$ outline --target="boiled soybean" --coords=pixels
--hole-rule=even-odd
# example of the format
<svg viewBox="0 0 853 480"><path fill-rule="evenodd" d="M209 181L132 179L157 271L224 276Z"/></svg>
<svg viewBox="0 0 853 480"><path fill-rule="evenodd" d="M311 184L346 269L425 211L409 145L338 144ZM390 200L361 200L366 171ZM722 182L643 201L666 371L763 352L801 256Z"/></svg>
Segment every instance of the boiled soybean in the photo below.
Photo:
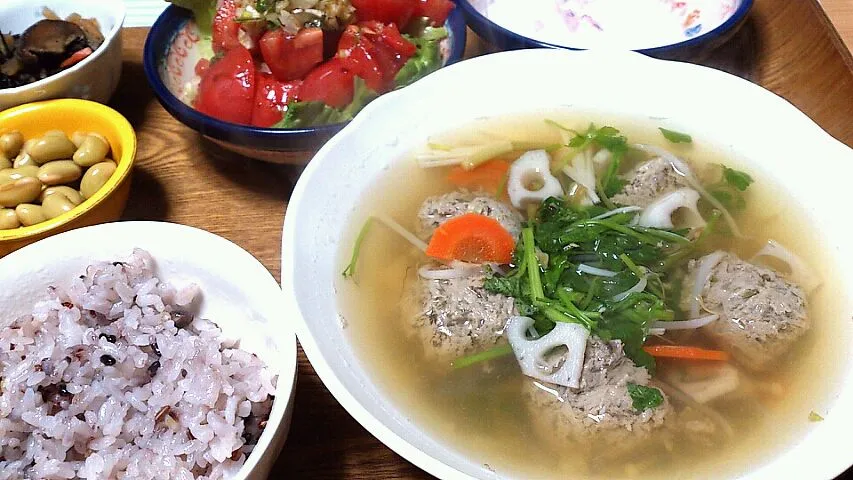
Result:
<svg viewBox="0 0 853 480"><path fill-rule="evenodd" d="M0 209L0 230L17 228L21 224L16 213L14 209L2 208L4 209Z"/></svg>
<svg viewBox="0 0 853 480"><path fill-rule="evenodd" d="M86 199L91 198L99 189L103 187L116 170L117 166L113 161L105 161L92 166L87 171L81 180L80 191Z"/></svg>
<svg viewBox="0 0 853 480"><path fill-rule="evenodd" d="M76 206L83 202L85 200L79 191L67 186L62 185L60 186L52 186L43 190L39 198L40 202L44 203L46 198L52 195L59 195L63 196Z"/></svg>
<svg viewBox="0 0 853 480"><path fill-rule="evenodd" d="M75 145L78 149L82 145L83 141L88 137L89 133L84 132L80 131L74 131L70 137L71 140Z"/></svg>
<svg viewBox="0 0 853 480"><path fill-rule="evenodd" d="M10 132L0 135L0 150L9 158L13 158L18 155L24 143L24 137L19 131L13 131L15 132Z"/></svg>
<svg viewBox="0 0 853 480"><path fill-rule="evenodd" d="M75 206L68 198L63 195L54 194L47 197L42 203L42 211L47 218L50 219L54 218L73 209Z"/></svg>
<svg viewBox="0 0 853 480"><path fill-rule="evenodd" d="M70 138L61 130L50 130L39 137L26 140L20 132L6 132L0 136L0 229L8 229L37 224L58 216L75 208L102 188L117 169L117 164L110 159L110 147L106 139L98 133L84 132L74 132ZM72 186L79 180L80 191Z"/></svg>
<svg viewBox="0 0 853 480"><path fill-rule="evenodd" d="M26 177L30 177L37 178L39 169L39 167L30 165L17 168L9 168L0 170L0 185L7 183Z"/></svg>
<svg viewBox="0 0 853 480"><path fill-rule="evenodd" d="M48 220L44 213L42 208L40 205L30 204L20 204L15 209L16 214L21 224L25 226L31 226Z"/></svg>
<svg viewBox="0 0 853 480"><path fill-rule="evenodd" d="M41 164L55 160L66 159L71 158L76 150L76 146L61 132L55 133L49 132L28 146L26 151L36 162Z"/></svg>
<svg viewBox="0 0 853 480"><path fill-rule="evenodd" d="M26 177L0 185L0 206L9 207L14 207L20 204L32 202L37 199L42 189L42 184L38 179L30 177Z"/></svg>
<svg viewBox="0 0 853 480"><path fill-rule="evenodd" d="M58 185L73 182L79 179L83 173L81 168L71 160L58 160L45 163L39 168L38 175L39 180L46 185Z"/></svg>
<svg viewBox="0 0 853 480"><path fill-rule="evenodd" d="M82 167L89 167L101 162L105 159L110 149L108 143L99 135L93 134L89 134L79 146L73 157L73 161L78 165Z"/></svg>
<svg viewBox="0 0 853 480"><path fill-rule="evenodd" d="M21 154L14 160L13 165L14 168L17 168L25 166L34 166L38 168L39 164L35 162L29 154Z"/></svg>

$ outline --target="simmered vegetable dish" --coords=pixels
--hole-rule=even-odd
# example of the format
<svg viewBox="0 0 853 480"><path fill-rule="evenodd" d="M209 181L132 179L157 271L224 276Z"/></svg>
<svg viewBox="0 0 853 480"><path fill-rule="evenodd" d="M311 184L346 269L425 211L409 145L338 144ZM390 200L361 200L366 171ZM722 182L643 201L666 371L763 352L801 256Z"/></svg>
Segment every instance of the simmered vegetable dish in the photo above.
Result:
<svg viewBox="0 0 853 480"><path fill-rule="evenodd" d="M45 7L44 12L45 19L37 22L20 34L0 31L0 89L23 86L40 80L72 67L89 56L103 44L104 37L96 20L84 18L74 13L64 20Z"/></svg>

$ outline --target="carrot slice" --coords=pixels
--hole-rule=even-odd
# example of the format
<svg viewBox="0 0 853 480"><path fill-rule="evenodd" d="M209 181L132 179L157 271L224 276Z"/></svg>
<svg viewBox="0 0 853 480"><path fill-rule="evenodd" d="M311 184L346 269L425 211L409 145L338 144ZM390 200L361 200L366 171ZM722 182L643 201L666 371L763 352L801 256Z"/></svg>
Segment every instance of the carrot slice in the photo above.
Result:
<svg viewBox="0 0 853 480"><path fill-rule="evenodd" d="M437 228L430 241L426 251L427 256L447 261L456 260L474 263L480 263L491 262L503 264L511 263L515 242L512 236L498 221L483 215L469 213L449 220Z"/></svg>
<svg viewBox="0 0 853 480"><path fill-rule="evenodd" d="M94 52L90 47L86 47L82 49L75 52L60 64L60 68L66 68L72 66L86 58Z"/></svg>
<svg viewBox="0 0 853 480"><path fill-rule="evenodd" d="M726 352L717 350L710 350L696 347L672 345L656 345L642 347L646 352L655 357L703 360L727 361L730 355Z"/></svg>
<svg viewBox="0 0 853 480"><path fill-rule="evenodd" d="M460 166L453 167L447 176L447 180L457 187L472 190L482 190L495 194L495 196L500 197L505 189L505 181L510 165L508 161L495 159L484 163L471 170L467 170Z"/></svg>

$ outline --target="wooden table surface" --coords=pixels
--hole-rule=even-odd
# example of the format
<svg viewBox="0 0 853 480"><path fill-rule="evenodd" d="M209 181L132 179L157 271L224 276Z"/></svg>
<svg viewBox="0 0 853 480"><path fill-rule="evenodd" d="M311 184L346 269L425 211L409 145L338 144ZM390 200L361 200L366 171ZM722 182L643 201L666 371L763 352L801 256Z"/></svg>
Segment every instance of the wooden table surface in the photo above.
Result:
<svg viewBox="0 0 853 480"><path fill-rule="evenodd" d="M175 222L202 228L225 237L251 252L279 279L281 228L287 202L301 169L251 161L223 151L171 117L156 101L144 78L141 56L147 29L126 29L124 33L124 68L121 85L111 105L126 116L138 131L139 147L131 197L123 218L130 220L155 220ZM731 42L700 63L720 68L758 83L789 100L842 142L853 147L853 62L815 0L757 0L748 21ZM388 449L353 420L328 393L300 349L298 362L299 374L292 430L271 478L320 479L417 479L430 477ZM482 47L472 34L466 54L475 56ZM842 477L853 480L853 470Z"/></svg>

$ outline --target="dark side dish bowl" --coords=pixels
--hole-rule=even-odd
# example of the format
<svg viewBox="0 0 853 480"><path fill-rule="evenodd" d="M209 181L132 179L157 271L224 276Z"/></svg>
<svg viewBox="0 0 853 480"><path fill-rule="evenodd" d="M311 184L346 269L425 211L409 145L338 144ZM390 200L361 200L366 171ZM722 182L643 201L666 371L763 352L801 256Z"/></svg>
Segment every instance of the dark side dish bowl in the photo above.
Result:
<svg viewBox="0 0 853 480"><path fill-rule="evenodd" d="M226 149L248 157L275 163L306 163L306 155L299 152L314 151L347 124L349 120L332 123L321 118L326 112L317 113L309 122L297 121L285 128L242 124L224 120L202 112L194 101L207 62L203 60L210 52L191 11L172 5L163 12L151 28L144 49L144 68L147 79L159 101L170 114L211 141ZM446 35L438 49L443 67L461 59L466 44L466 25L462 13L457 7L451 11L445 22ZM326 109L320 102L304 102L310 107ZM353 103L357 103L360 77L356 77L356 94ZM322 65L329 61L328 48L327 51ZM352 104L335 112L351 110ZM338 57L332 44L334 59ZM258 51L253 51L255 58L259 58ZM258 70L259 78L265 72ZM333 122L335 117L327 117Z"/></svg>

